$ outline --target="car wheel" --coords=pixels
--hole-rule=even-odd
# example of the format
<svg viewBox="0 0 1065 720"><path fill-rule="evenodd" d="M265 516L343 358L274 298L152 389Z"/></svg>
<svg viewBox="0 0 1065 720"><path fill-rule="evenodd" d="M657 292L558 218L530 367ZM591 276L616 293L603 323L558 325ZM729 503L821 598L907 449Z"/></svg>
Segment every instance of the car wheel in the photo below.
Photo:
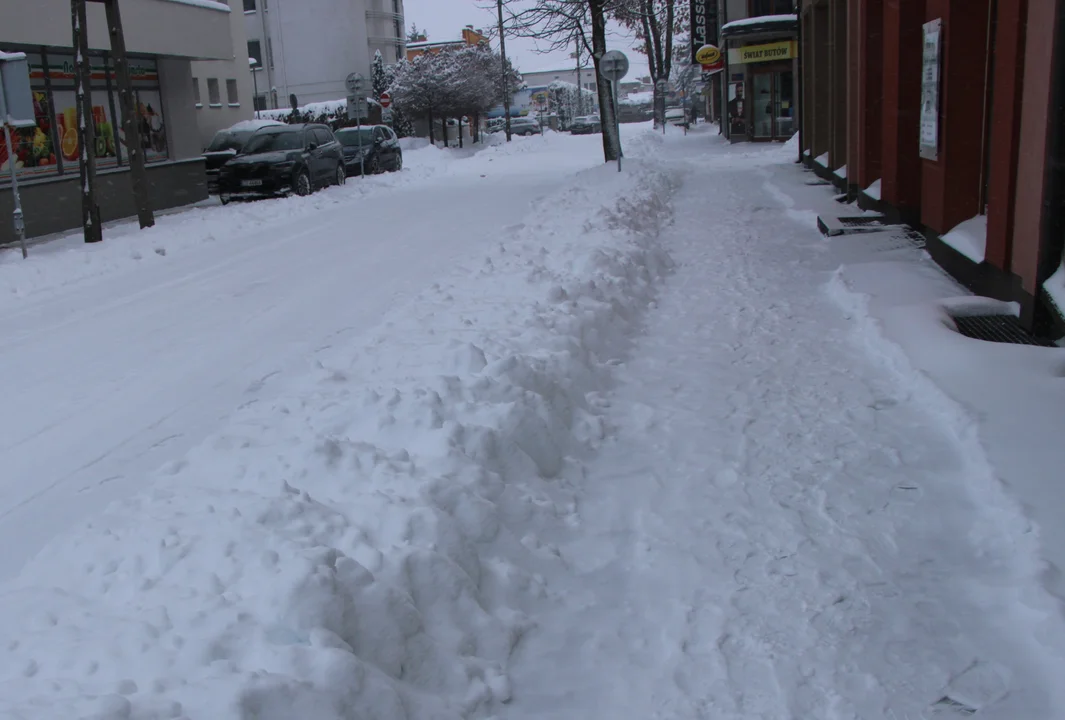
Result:
<svg viewBox="0 0 1065 720"><path fill-rule="evenodd" d="M379 156L375 155L370 161L366 167L368 174L375 175L381 173L380 162Z"/></svg>
<svg viewBox="0 0 1065 720"><path fill-rule="evenodd" d="M301 196L307 196L311 194L313 190L310 178L306 170L302 170L297 176L293 182L293 190L296 195Z"/></svg>
<svg viewBox="0 0 1065 720"><path fill-rule="evenodd" d="M228 204L231 200L230 195L220 194L219 197L220 201L223 206Z"/></svg>
<svg viewBox="0 0 1065 720"><path fill-rule="evenodd" d="M396 156L397 157L395 165L395 169L397 172L403 170L403 158L402 154Z"/></svg>
<svg viewBox="0 0 1065 720"><path fill-rule="evenodd" d="M336 185L340 186L345 185L346 181L346 174L345 169L343 163L339 163L337 166L335 176L335 181Z"/></svg>

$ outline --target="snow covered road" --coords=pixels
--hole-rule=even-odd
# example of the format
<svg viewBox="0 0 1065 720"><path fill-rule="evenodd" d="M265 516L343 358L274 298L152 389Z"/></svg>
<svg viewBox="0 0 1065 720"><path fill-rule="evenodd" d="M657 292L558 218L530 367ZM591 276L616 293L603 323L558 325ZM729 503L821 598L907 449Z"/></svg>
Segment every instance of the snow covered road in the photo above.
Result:
<svg viewBox="0 0 1065 720"><path fill-rule="evenodd" d="M0 312L0 398L0 548L0 579L10 577L54 534L140 488L144 477L165 462L177 458L220 427L233 410L272 396L271 379L307 367L315 350L359 334L378 323L384 311L411 298L462 258L478 258L500 239L501 229L524 218L532 202L577 168L595 163L594 146L549 157L549 164L522 171L474 158L452 162L425 182L398 184L392 176L368 179L381 186L362 197L358 179L308 198L234 205L207 210L201 224L213 228L214 241L148 266L136 262L68 286L46 287ZM171 239L190 224L184 215L163 217L159 223ZM420 158L439 160L430 148L409 157L407 173L418 177ZM161 245L142 239L144 255ZM57 259L46 254L33 260L44 263Z"/></svg>

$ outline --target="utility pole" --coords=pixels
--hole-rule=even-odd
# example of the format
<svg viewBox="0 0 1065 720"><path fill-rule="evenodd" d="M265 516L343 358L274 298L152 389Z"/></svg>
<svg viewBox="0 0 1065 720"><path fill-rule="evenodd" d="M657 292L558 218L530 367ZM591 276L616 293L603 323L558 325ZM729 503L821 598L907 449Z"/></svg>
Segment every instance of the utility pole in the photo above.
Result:
<svg viewBox="0 0 1065 720"><path fill-rule="evenodd" d="M576 60L577 96L577 116L583 116L583 89L581 77L581 40L580 35L578 32L575 36L575 44L576 48L575 55Z"/></svg>
<svg viewBox="0 0 1065 720"><path fill-rule="evenodd" d="M79 165L82 195L82 211L85 243L101 242L103 238L96 198L96 178L95 127L91 94L91 67L88 51L88 40L86 20L86 0L71 0L73 39L75 51L75 90L77 113L77 131L79 147L81 154Z"/></svg>
<svg viewBox="0 0 1065 720"><path fill-rule="evenodd" d="M505 44L505 32L503 16L503 6L504 0L497 0L498 26L501 60L503 104L505 119L505 133L507 142L512 141L512 133L510 113L510 107L511 101L509 85L509 75Z"/></svg>
<svg viewBox="0 0 1065 720"><path fill-rule="evenodd" d="M142 229L154 226L155 222L151 206L150 189L145 163L143 144L137 114L137 107L132 88L125 42L118 0L103 0L109 32L111 51L115 67L122 117L122 122L129 159L133 192L140 228Z"/></svg>

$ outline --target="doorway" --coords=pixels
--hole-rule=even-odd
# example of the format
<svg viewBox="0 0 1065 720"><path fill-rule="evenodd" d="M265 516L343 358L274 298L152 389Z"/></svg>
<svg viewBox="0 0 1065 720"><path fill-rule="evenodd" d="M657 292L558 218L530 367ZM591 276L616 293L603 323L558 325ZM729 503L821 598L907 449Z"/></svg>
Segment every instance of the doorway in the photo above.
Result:
<svg viewBox="0 0 1065 720"><path fill-rule="evenodd" d="M795 132L794 111L794 78L793 71L790 66L786 69L774 68L753 70L750 77L750 96L751 114L750 139L756 141L783 141L789 139Z"/></svg>

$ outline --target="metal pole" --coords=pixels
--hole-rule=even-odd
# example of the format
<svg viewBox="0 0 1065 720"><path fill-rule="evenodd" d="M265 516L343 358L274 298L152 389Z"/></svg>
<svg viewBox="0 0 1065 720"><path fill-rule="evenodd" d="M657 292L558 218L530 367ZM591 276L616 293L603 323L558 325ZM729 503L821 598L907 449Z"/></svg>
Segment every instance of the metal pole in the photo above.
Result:
<svg viewBox="0 0 1065 720"><path fill-rule="evenodd" d="M360 177L365 177L365 160L362 145L361 122L361 109L358 95L354 104L357 118L357 126L358 148L360 159Z"/></svg>
<svg viewBox="0 0 1065 720"><path fill-rule="evenodd" d="M22 255L25 260L28 256L25 240L25 233L23 215L20 199L15 162L15 154L9 127L5 122L4 127L4 139L9 152L8 162L11 178L14 207L13 218L15 231L19 239Z"/></svg>
<svg viewBox="0 0 1065 720"><path fill-rule="evenodd" d="M619 103L619 79L614 79L612 83L613 96L612 100L614 108L614 119L617 143L618 165L618 172L622 172L622 154L620 132Z"/></svg>
<svg viewBox="0 0 1065 720"><path fill-rule="evenodd" d="M253 66L251 70L253 78L253 106L255 109L255 115L258 120L260 117L260 112L258 106L258 100L257 81L256 68Z"/></svg>

